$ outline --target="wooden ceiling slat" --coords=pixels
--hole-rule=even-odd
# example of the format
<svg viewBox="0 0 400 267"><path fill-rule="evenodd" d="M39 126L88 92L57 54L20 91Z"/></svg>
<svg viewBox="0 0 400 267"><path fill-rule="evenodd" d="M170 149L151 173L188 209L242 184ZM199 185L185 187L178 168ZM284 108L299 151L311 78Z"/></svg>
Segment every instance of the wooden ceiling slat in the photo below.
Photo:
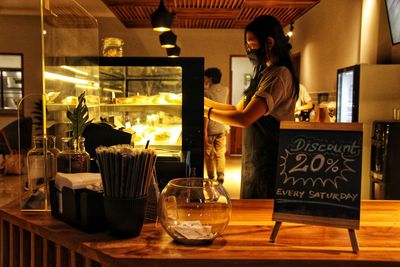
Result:
<svg viewBox="0 0 400 267"><path fill-rule="evenodd" d="M97 22L90 14L84 11L76 6L72 5L52 5L51 8L51 15L49 12L49 15L45 14L45 21L50 25L60 28L94 28L98 27Z"/></svg>
<svg viewBox="0 0 400 267"><path fill-rule="evenodd" d="M316 2L320 2L319 1L311 0L297 0L299 1L293 0L246 0L245 3L244 7L255 8L268 8L266 7L275 8L305 8L311 6L313 6Z"/></svg>
<svg viewBox="0 0 400 267"><path fill-rule="evenodd" d="M177 8L240 8L246 0L174 0L174 7Z"/></svg>
<svg viewBox="0 0 400 267"><path fill-rule="evenodd" d="M200 19L196 20L180 20L176 21L176 23L177 23L183 27L188 28L220 28L227 29L232 27L233 21L234 20L229 20L211 19L213 20L206 19L208 20L203 19ZM175 21L174 24L175 25Z"/></svg>
<svg viewBox="0 0 400 267"><path fill-rule="evenodd" d="M175 17L179 18L183 18L187 19L194 18L200 18L205 19L203 18L216 19L230 19L235 18L239 15L240 11L239 9L235 10L227 9L203 9L199 8L183 9L180 8L176 9L177 16Z"/></svg>
<svg viewBox="0 0 400 267"><path fill-rule="evenodd" d="M208 28L237 29L242 28L257 16L268 14L275 16L280 22L282 26L286 26L300 17L311 8L320 2L320 0L163 0L169 11L176 14L173 26L175 28ZM127 27L150 27L150 14L156 10L160 0L102 0L121 21Z"/></svg>
<svg viewBox="0 0 400 267"><path fill-rule="evenodd" d="M157 8L160 2L160 0L103 0L101 1L109 7L116 6L137 6L135 7L142 6L148 6L152 7ZM169 4L168 0L164 0L165 5L168 6L169 6Z"/></svg>

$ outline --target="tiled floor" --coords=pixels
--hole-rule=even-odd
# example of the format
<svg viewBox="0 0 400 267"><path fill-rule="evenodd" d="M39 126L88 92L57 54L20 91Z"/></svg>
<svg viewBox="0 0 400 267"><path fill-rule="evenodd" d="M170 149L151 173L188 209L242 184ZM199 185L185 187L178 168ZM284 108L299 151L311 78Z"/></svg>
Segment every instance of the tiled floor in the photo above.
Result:
<svg viewBox="0 0 400 267"><path fill-rule="evenodd" d="M225 179L224 180L224 186L227 191L232 199L236 199L240 198L240 191L241 169L241 157L239 156L232 156L226 159Z"/></svg>
<svg viewBox="0 0 400 267"><path fill-rule="evenodd" d="M240 177L241 161L241 157L232 156L232 157L227 158L226 163L225 177L224 186L232 199L236 199L240 197ZM0 175L0 207L10 202L10 201L18 199L20 190L20 176L10 176Z"/></svg>

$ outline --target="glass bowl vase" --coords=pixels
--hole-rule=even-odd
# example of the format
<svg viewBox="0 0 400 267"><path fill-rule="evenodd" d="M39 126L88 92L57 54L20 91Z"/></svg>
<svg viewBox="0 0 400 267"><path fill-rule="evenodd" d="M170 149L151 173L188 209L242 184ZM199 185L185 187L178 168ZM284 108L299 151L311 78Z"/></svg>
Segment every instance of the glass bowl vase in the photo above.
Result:
<svg viewBox="0 0 400 267"><path fill-rule="evenodd" d="M230 220L232 207L230 198L223 185L216 181L202 178L177 178L170 181L163 190L160 196L158 208L159 219L164 230L172 237L175 242L191 245L198 245L210 243L220 234L224 231Z"/></svg>

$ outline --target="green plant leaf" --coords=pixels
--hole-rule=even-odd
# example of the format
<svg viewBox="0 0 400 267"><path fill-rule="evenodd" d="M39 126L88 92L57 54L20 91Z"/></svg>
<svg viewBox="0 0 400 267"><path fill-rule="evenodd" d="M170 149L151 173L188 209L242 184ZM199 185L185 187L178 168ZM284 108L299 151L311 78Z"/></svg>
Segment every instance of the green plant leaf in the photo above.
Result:
<svg viewBox="0 0 400 267"><path fill-rule="evenodd" d="M87 125L89 125L92 121L93 120L89 120L89 113L85 98L85 92L83 92L78 98L78 103L77 105L72 111L68 110L67 113L67 117L71 122L72 137L73 139L77 139L78 137L82 136L83 132Z"/></svg>

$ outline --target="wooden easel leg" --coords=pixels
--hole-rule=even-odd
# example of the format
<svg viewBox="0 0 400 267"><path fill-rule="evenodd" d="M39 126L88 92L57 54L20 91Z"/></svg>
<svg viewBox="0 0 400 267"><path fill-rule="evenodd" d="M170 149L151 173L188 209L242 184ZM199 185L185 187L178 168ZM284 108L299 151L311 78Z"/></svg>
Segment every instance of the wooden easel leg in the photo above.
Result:
<svg viewBox="0 0 400 267"><path fill-rule="evenodd" d="M275 242L276 238L278 234L278 232L282 223L281 221L276 221L270 237L270 242L273 242L271 243Z"/></svg>
<svg viewBox="0 0 400 267"><path fill-rule="evenodd" d="M355 232L355 230L353 229L348 229L349 234L352 247L353 253L358 253L359 251L359 249L357 239Z"/></svg>

